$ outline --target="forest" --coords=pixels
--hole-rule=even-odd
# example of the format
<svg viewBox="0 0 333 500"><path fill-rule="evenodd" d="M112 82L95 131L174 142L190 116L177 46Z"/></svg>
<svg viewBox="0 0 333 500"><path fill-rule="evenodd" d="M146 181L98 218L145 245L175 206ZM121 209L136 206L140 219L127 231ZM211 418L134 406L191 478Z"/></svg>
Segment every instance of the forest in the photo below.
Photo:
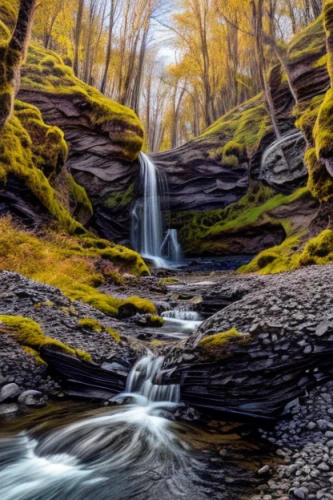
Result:
<svg viewBox="0 0 333 500"><path fill-rule="evenodd" d="M0 500L175 500L333 500L333 0L0 0Z"/></svg>

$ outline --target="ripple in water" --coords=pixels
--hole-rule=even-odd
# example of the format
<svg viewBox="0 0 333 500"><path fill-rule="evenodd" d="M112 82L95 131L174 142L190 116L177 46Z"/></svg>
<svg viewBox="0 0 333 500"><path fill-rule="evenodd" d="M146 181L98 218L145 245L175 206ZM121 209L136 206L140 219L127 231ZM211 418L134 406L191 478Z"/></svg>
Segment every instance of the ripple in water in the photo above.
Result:
<svg viewBox="0 0 333 500"><path fill-rule="evenodd" d="M191 452L187 443L180 437L181 427L165 417L177 406L180 389L176 386L155 385L163 363L163 358L154 358L150 354L138 361L129 376L126 393L121 397L133 399L131 403L95 417L88 418L35 438L27 433L22 433L10 438L0 439L0 499L5 500L122 500L135 498L140 500L196 499L212 498L212 488L200 476L203 466L199 459ZM219 489L216 484L214 498L226 498L218 493Z"/></svg>

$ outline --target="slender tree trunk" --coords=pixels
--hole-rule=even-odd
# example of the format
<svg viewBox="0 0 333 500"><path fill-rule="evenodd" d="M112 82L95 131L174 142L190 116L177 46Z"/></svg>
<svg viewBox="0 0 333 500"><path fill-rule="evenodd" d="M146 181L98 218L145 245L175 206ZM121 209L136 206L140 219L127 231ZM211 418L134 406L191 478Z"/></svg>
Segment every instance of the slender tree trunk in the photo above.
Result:
<svg viewBox="0 0 333 500"><path fill-rule="evenodd" d="M112 52L112 47L113 33L115 18L115 0L111 0L110 15L110 19L108 33L107 51L103 75L102 80L101 87L100 89L102 93L105 93L108 75L111 60Z"/></svg>
<svg viewBox="0 0 333 500"><path fill-rule="evenodd" d="M289 15L291 21L293 34L296 34L297 30L297 26L295 14L293 6L291 0L287 0L288 5Z"/></svg>
<svg viewBox="0 0 333 500"><path fill-rule="evenodd" d="M73 67L75 75L78 76L79 74L79 64L80 44L81 38L82 24L83 16L84 4L84 0L78 0L78 9L76 23L74 41L75 46L74 63Z"/></svg>
<svg viewBox="0 0 333 500"><path fill-rule="evenodd" d="M264 52L263 27L263 12L264 0L258 0L258 6L255 1L256 0L252 1L253 17L254 29L256 44L256 48L258 60L258 66L262 89L264 89L264 93L268 112L272 123L275 134L278 140L281 137L275 113L274 105L268 81L266 75L266 64Z"/></svg>

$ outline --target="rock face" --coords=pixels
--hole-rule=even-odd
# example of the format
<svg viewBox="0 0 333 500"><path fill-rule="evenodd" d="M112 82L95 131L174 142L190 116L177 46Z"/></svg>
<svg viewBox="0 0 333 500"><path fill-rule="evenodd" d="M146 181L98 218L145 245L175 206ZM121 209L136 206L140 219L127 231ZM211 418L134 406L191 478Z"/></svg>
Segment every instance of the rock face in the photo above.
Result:
<svg viewBox="0 0 333 500"><path fill-rule="evenodd" d="M307 170L303 160L306 145L304 137L302 132L293 129L280 139L272 143L265 151L261 159L261 166L259 176L259 180L265 181L269 185L278 191L288 194L298 187L302 185L307 178Z"/></svg>
<svg viewBox="0 0 333 500"><path fill-rule="evenodd" d="M246 158L238 166L231 166L223 165L209 155L209 151L219 146L220 138L199 138L176 149L162 153L152 155L155 164L165 172L168 180L170 201L170 208L171 212L188 211L201 211L222 208L236 201L247 192L249 180L248 165Z"/></svg>
<svg viewBox="0 0 333 500"><path fill-rule="evenodd" d="M125 359L134 359L136 355L129 346L126 341L116 342L110 334L103 332L98 334L80 327L78 321L83 318L92 318L121 333L127 333L126 325L105 315L87 304L72 301L66 297L56 288L30 280L18 274L2 271L0 275L0 310L3 315L21 316L32 319L40 325L45 335L62 342L75 349L79 349L90 353L94 361L98 363L112 359L118 353ZM24 351L15 339L15 335L7 333L4 329L1 333L0 372L0 387L11 385L17 385L23 391L32 389L47 393L59 388L58 382L50 378L46 365L37 361L35 356ZM36 395L31 393L24 396L32 403ZM0 391L0 401L3 395ZM67 356L67 364L70 364Z"/></svg>
<svg viewBox="0 0 333 500"><path fill-rule="evenodd" d="M164 381L180 381L182 400L199 409L246 417L269 419L281 415L286 404L302 395L304 391L333 377L331 358L333 351L333 317L330 305L333 289L332 284L333 266L315 266L286 274L267 276L246 276L232 279L229 286L224 282L205 293L212 297L220 296L229 305L203 323L197 333L193 334L183 348L175 347L168 353L166 366L170 371L164 373ZM208 349L201 340L233 328L246 335L227 342L221 337ZM196 353L196 360L186 361L188 354Z"/></svg>
<svg viewBox="0 0 333 500"><path fill-rule="evenodd" d="M51 124L57 124L64 132L66 141L69 146L69 155L66 166L80 185L84 186L94 206L94 216L90 223L97 229L100 235L114 241L119 241L129 239L129 205L132 200L130 195L134 188L139 171L138 162L125 159L122 152L121 140L116 140L113 134L114 129L118 138L128 131L120 125L113 125L114 128L105 130L99 126L93 125L85 111L84 100L70 96L59 96L30 91L22 89L19 98L35 105L41 110L45 122Z"/></svg>

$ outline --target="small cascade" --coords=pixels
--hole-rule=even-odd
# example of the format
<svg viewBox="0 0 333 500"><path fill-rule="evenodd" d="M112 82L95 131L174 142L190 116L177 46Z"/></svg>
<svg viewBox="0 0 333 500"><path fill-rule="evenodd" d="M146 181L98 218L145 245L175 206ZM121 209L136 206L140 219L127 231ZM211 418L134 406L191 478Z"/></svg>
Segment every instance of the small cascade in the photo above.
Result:
<svg viewBox="0 0 333 500"><path fill-rule="evenodd" d="M175 319L187 321L201 321L201 317L199 313L195 311L191 311L176 309L165 311L162 313L162 317Z"/></svg>
<svg viewBox="0 0 333 500"><path fill-rule="evenodd" d="M168 385L158 384L161 380L162 368L164 360L164 357L160 356L154 358L150 352L149 354L139 359L132 369L128 377L126 387L126 392L132 394L134 393L145 397L149 401L157 402L158 401L164 401L177 403L180 399L180 385Z"/></svg>
<svg viewBox="0 0 333 500"><path fill-rule="evenodd" d="M141 153L139 158L141 171L140 175L143 188L143 197L137 200L132 211L131 218L131 242L134 249L136 250L145 258L153 261L156 267L169 267L181 263L182 259L182 250L178 240L177 229L169 229L164 237L164 224L163 209L168 211L168 192L166 179L164 175L144 153Z"/></svg>
<svg viewBox="0 0 333 500"><path fill-rule="evenodd" d="M178 240L178 233L176 229L169 229L162 243L161 248L162 253L167 255L168 260L174 263L181 263L183 258L183 253L182 248Z"/></svg>

